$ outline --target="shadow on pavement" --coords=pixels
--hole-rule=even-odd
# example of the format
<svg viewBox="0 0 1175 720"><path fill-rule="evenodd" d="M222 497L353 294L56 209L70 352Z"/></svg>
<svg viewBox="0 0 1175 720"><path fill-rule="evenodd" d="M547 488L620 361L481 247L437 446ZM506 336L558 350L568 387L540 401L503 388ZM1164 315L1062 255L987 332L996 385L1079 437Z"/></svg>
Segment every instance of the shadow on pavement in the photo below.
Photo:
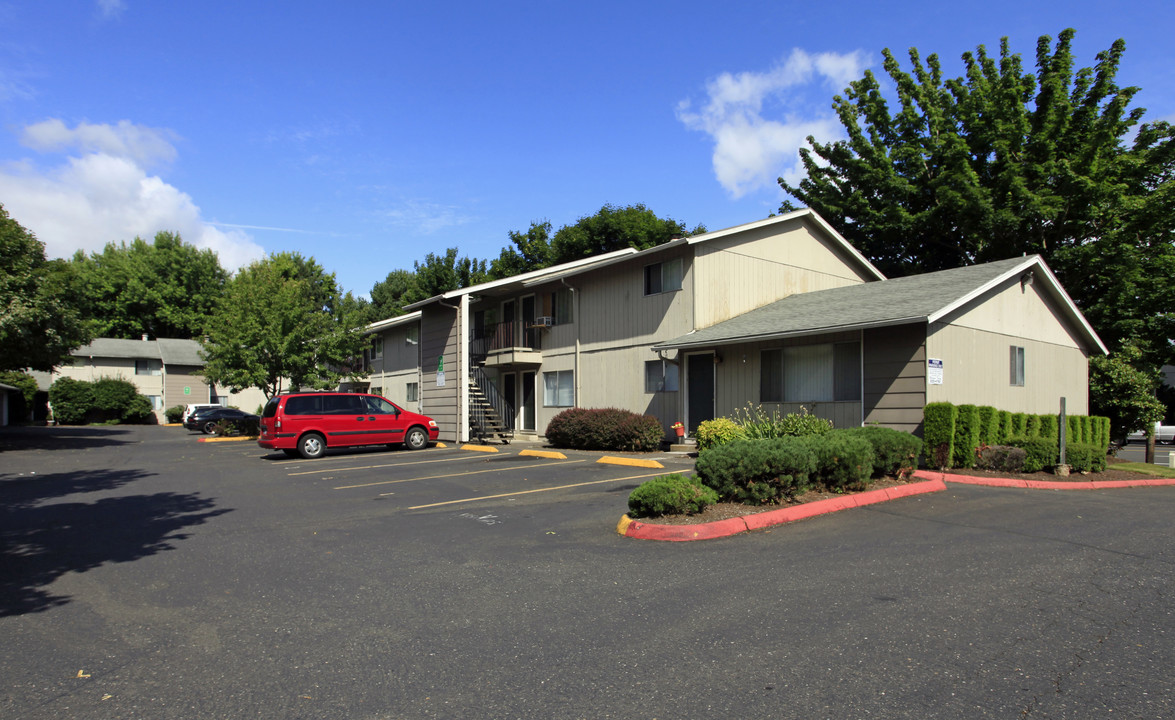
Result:
<svg viewBox="0 0 1175 720"><path fill-rule="evenodd" d="M174 543L189 536L181 530L231 511L215 508L215 501L192 493L167 492L99 498L93 501L46 502L65 497L114 489L155 474L146 472L99 470L7 479L0 477L0 617L44 611L70 602L68 596L53 595L46 588L60 576L71 571L82 572L110 563L133 561L174 547Z"/></svg>
<svg viewBox="0 0 1175 720"><path fill-rule="evenodd" d="M82 426L74 427L52 426L8 426L0 428L0 452L21 450L40 449L50 450L71 448L78 449L96 447L107 447L134 442L129 429L112 426Z"/></svg>

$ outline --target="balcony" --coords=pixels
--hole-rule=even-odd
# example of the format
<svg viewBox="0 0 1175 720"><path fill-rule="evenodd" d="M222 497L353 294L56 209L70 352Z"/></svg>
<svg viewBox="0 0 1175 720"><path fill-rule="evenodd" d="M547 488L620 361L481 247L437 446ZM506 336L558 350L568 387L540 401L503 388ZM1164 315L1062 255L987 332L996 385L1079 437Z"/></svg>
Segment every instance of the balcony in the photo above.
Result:
<svg viewBox="0 0 1175 720"><path fill-rule="evenodd" d="M541 345L543 328L512 322L504 322L482 328L475 328L471 342L472 363L498 368L541 365L542 359Z"/></svg>

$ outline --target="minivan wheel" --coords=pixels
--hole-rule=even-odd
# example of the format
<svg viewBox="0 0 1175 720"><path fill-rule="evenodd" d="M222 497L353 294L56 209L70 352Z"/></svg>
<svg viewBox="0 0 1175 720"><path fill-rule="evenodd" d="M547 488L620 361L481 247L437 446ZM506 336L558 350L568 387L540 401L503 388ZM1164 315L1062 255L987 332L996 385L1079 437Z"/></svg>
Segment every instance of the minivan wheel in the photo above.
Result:
<svg viewBox="0 0 1175 720"><path fill-rule="evenodd" d="M429 440L428 434L425 429L419 426L414 426L407 431L404 443L405 447L410 450L419 450L427 447Z"/></svg>
<svg viewBox="0 0 1175 720"><path fill-rule="evenodd" d="M321 457L324 453L326 448L326 444L322 436L314 433L310 433L301 437L298 443L298 450L302 457L308 459L313 459Z"/></svg>

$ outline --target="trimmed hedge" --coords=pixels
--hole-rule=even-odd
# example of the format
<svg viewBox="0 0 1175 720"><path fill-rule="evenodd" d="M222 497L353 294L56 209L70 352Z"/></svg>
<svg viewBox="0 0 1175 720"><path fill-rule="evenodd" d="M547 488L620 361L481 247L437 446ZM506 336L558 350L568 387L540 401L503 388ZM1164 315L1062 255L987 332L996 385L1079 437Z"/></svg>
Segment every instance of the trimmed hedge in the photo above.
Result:
<svg viewBox="0 0 1175 720"><path fill-rule="evenodd" d="M991 406L979 406L978 411L980 428L979 443L983 445L992 445L999 442L999 419L998 410Z"/></svg>
<svg viewBox="0 0 1175 720"><path fill-rule="evenodd" d="M572 408L553 416L545 432L546 439L555 447L575 449L629 451L659 451L665 433L658 418L648 415L641 415L625 410L613 408L594 409Z"/></svg>
<svg viewBox="0 0 1175 720"><path fill-rule="evenodd" d="M693 514L701 512L708 506L718 502L718 495L715 490L702 484L696 478L690 478L676 474L654 478L642 484L632 491L628 499L629 513L632 518L650 517L668 514Z"/></svg>
<svg viewBox="0 0 1175 720"><path fill-rule="evenodd" d="M181 422L183 413L186 408L182 405L177 405L165 410L165 417L168 423L172 423L173 424Z"/></svg>
<svg viewBox="0 0 1175 720"><path fill-rule="evenodd" d="M923 434L929 464L944 469L952 466L953 447L957 420L957 409L953 404L945 402L928 403L924 409Z"/></svg>
<svg viewBox="0 0 1175 720"><path fill-rule="evenodd" d="M969 468L973 466L975 458L974 451L980 444L980 409L973 405L965 404L957 406L958 412L952 460L955 467Z"/></svg>

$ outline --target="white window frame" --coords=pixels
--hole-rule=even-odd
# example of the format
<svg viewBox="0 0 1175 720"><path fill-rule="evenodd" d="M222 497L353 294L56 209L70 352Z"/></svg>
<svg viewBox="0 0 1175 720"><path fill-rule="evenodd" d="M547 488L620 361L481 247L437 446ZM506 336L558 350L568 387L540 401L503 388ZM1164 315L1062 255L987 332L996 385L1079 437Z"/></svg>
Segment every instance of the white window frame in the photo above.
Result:
<svg viewBox="0 0 1175 720"><path fill-rule="evenodd" d="M679 291L681 290L684 278L684 263L682 258L675 258L644 266L642 277L644 295L649 296ZM651 281L654 277L654 272L656 279L656 288L651 288ZM672 268L676 268L676 273L666 271Z"/></svg>
<svg viewBox="0 0 1175 720"><path fill-rule="evenodd" d="M410 382L406 384L405 393L405 402L418 402L419 396L419 383L415 382Z"/></svg>
<svg viewBox="0 0 1175 720"><path fill-rule="evenodd" d="M1018 346L1012 345L1010 348L1010 385L1013 387L1025 387L1025 367L1026 369L1025 348L1022 346Z"/></svg>
<svg viewBox="0 0 1175 720"><path fill-rule="evenodd" d="M676 392L680 390L680 375L678 365L663 359L645 361L645 392L650 394L662 392Z"/></svg>
<svg viewBox="0 0 1175 720"><path fill-rule="evenodd" d="M543 407L575 407L574 376L574 370L543 371Z"/></svg>

